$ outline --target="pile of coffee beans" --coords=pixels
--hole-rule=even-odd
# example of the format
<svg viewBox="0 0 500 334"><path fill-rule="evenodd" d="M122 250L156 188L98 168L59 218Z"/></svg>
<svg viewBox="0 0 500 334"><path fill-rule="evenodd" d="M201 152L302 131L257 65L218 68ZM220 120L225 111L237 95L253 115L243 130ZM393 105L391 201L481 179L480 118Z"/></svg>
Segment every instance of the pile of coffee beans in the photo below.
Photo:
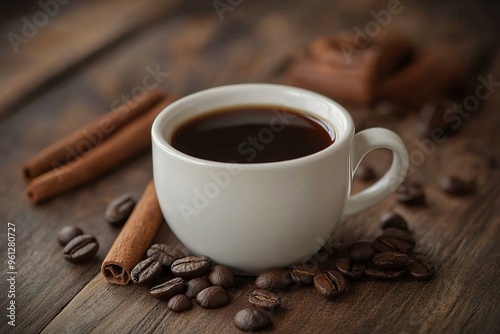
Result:
<svg viewBox="0 0 500 334"><path fill-rule="evenodd" d="M85 233L80 228L73 226L65 226L58 232L57 239L58 243L63 247L63 255L66 260L73 263L82 263L91 260L97 252L99 248L99 244L95 237Z"/></svg>
<svg viewBox="0 0 500 334"><path fill-rule="evenodd" d="M150 295L157 299L168 302L167 307L174 312L183 312L192 308L192 298L202 307L208 309L220 308L230 303L230 297L226 290L232 288L234 284L234 275L230 269L222 265L212 265L212 261L207 256L185 256L180 250L165 244L154 244L147 251L147 258L136 265L131 273L132 282L138 285L150 287ZM161 283L158 281L167 274L175 276Z"/></svg>

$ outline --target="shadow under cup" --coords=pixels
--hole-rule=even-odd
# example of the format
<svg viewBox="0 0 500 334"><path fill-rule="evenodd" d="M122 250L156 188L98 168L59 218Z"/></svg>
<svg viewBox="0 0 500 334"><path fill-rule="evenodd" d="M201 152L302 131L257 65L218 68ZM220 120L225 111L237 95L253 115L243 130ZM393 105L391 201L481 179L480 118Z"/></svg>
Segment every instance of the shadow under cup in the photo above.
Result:
<svg viewBox="0 0 500 334"><path fill-rule="evenodd" d="M218 87L190 95L175 102L162 111L155 121L152 128L154 181L161 209L170 228L180 241L195 254L206 255L216 262L227 265L239 274L255 274L270 267L281 267L305 261L322 247L341 218L345 202L350 190L351 170L349 155L354 129L351 117L340 105L321 95L298 88L266 84L242 84ZM335 132L335 142L321 151L295 159L264 163L227 163L196 158L180 152L171 145L172 136L182 124L211 111L245 105L261 105L283 107L300 111L327 124Z"/></svg>

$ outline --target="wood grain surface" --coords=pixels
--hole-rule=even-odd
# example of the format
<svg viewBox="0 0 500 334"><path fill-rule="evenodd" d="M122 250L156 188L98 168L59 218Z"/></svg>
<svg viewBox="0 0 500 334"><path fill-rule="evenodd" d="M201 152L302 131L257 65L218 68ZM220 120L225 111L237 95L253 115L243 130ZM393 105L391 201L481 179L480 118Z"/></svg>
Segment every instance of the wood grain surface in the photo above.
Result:
<svg viewBox="0 0 500 334"><path fill-rule="evenodd" d="M190 311L180 314L169 312L165 303L150 297L146 289L130 285L122 287L109 284L99 272L101 263L120 230L104 222L104 209L112 199L126 192L139 197L152 175L150 153L146 153L91 182L41 205L31 206L24 193L25 184L21 171L22 163L41 149L101 115L142 87L145 76L156 70L158 86L168 91L186 94L218 85L243 82L281 82L291 58L315 36L364 27L373 17L370 10L380 11L387 7L387 1L297 1L284 2L243 1L220 20L211 2L185 1L170 12L167 4L124 1L116 8L111 1L74 2L58 20L68 20L66 24L48 23L45 32L62 38L49 48L42 31L15 56L2 47L0 55L9 60L0 62L0 110L6 110L19 101L18 107L9 111L0 124L0 218L3 222L0 234L2 312L0 333L238 333L231 319L240 308L248 306L247 299L253 288L252 278L239 277L235 288L230 291L231 304L221 309L205 310L196 305ZM334 301L323 300L311 287L282 293L283 307L272 316L273 326L264 332L290 333L499 333L500 329L500 183L498 132L500 125L500 94L497 86L474 115L463 119L458 133L439 144L419 139L417 129L418 113L411 111L404 117L376 113L362 106L347 106L359 127L384 126L399 133L409 149L412 167L410 178L426 184L427 206L410 208L401 205L391 196L376 206L339 225L329 242L341 248L329 258L323 249L319 254L321 268L331 268L335 258L342 255L342 247L355 240L375 238L380 232L378 220L381 213L392 210L405 215L417 239L417 250L431 258L437 266L437 276L431 281L355 282L344 297ZM400 29L412 37L420 49L431 48L442 40L468 40L473 50L479 43L498 42L498 27L487 18L496 16L490 1L441 3L400 1L405 10L391 19L388 29ZM61 248L56 241L57 232L65 225L76 225L99 239L100 248L94 260L81 266L64 261ZM7 325L7 221L16 225L16 327ZM439 177L451 174L474 179L477 185L477 193L462 197L450 197L438 189ZM363 163L372 165L379 176L389 167L390 155L383 150L369 153ZM183 247L164 223L154 240ZM482 76L500 82L500 58L498 54L492 66L485 67ZM85 34L78 35L76 21L94 18L94 23ZM71 66L90 54L96 54L76 69ZM361 190L366 184L354 183L353 192ZM35 97L31 93L34 87L43 87ZM481 83L475 76L470 84L475 87ZM26 82L30 76L37 76L37 83ZM143 27L132 34L124 33L138 26ZM55 75L58 81L47 84Z"/></svg>

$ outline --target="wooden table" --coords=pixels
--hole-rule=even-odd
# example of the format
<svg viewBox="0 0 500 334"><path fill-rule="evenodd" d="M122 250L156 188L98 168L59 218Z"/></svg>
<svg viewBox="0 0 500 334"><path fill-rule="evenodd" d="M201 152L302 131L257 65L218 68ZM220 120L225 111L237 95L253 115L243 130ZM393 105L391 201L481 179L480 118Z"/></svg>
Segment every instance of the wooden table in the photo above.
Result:
<svg viewBox="0 0 500 334"><path fill-rule="evenodd" d="M374 17L369 11L387 8L387 1L334 1L322 0L277 2L245 1L227 10L219 17L211 2L179 1L76 1L64 5L43 25L42 8L34 3L23 8L5 7L0 12L2 37L12 31L21 35L23 15L31 21L38 12L40 26L36 34L14 47L6 37L0 41L0 217L4 226L0 234L0 253L2 257L1 303L2 311L0 333L113 333L118 332L151 333L238 332L232 323L234 312L247 305L246 299L252 288L252 278L238 278L238 287L230 291L232 304L219 310L204 310L196 305L191 311L177 315L167 310L166 304L150 297L146 290L132 285L124 287L109 285L99 271L100 265L119 231L103 220L104 209L111 199L127 191L139 197L151 176L151 153L146 153L91 183L37 206L29 205L25 195L20 165L36 152L105 112L124 94L130 95L151 69L159 69L158 84L167 91L185 94L223 84L246 82L282 82L284 70L292 55L317 35L364 27ZM357 123L362 121L368 126L384 126L399 132L411 152L423 152L423 159L413 162L414 170L410 178L426 184L428 205L411 209L401 205L391 196L380 204L340 225L332 237L334 244L373 238L379 233L378 218L381 213L393 209L406 217L419 242L417 249L431 258L438 268L437 276L429 282L403 281L393 283L373 281L352 284L348 295L335 301L325 301L311 287L283 293L283 308L273 315L273 332L398 333L496 333L500 332L500 185L498 130L500 126L500 94L496 87L476 116L464 119L459 133L442 143L429 146L427 154L416 134L417 113L399 119L374 113L361 106L349 106ZM402 11L391 18L388 28L401 30L414 38L418 46L424 49L451 38L470 38L472 49L477 37L495 41L497 28L491 18L498 18L497 8L487 7L480 2L455 2L450 5L401 0ZM64 261L55 235L64 225L75 225L98 237L100 248L94 260L81 266ZM15 225L15 283L16 327L8 326L6 314L9 271L7 261L8 222ZM452 197L442 194L437 185L440 176L454 174L477 180L477 192L472 196ZM388 156L384 151L370 153L366 162L372 164L380 176L388 166ZM179 244L165 223L155 241ZM499 82L500 58L496 57L495 65L484 74ZM332 258L321 263L324 268L332 267ZM364 186L355 184L355 191Z"/></svg>

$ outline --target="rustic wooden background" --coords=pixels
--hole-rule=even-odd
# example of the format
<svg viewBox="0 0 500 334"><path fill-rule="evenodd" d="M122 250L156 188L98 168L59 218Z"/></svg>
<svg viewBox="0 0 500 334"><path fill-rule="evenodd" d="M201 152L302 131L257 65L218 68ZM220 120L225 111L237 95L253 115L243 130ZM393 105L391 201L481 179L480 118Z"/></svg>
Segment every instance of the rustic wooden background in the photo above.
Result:
<svg viewBox="0 0 500 334"><path fill-rule="evenodd" d="M0 232L1 278L1 333L76 333L155 332L192 333L238 332L232 324L232 316L243 306L252 287L252 279L240 278L236 289L231 291L232 304L220 310L204 310L197 306L183 314L170 313L164 303L151 298L146 290L133 286L121 287L109 285L99 272L100 265L119 231L103 221L103 211L111 199L128 191L139 197L151 176L151 154L147 153L95 181L39 206L30 206L25 196L21 168L23 162L44 147L107 111L122 94L130 94L148 73L148 68L169 72L159 78L159 85L168 91L184 94L223 84L247 82L282 82L285 69L292 56L317 35L363 27L373 17L369 10L386 9L388 1L375 0L243 1L220 19L211 1L90 1L75 1L59 6L57 13L15 49L7 36L11 31L21 36L25 17L32 22L34 15L43 10L38 3L5 1L0 4L0 216L3 228ZM500 181L498 134L500 127L500 93L495 91L476 115L464 121L459 133L438 146L415 165L411 178L425 183L429 203L425 207L407 208L397 203L393 197L339 226L331 239L337 244L360 239L371 239L379 233L378 216L390 208L406 216L419 241L418 250L428 255L438 266L437 276L429 282L404 281L395 283L369 282L354 284L345 297L333 302L322 299L310 287L283 294L283 308L273 316L273 331L283 333L303 332L378 333L496 333L500 332ZM493 1L419 1L401 0L402 12L393 16L387 28L404 31L424 50L445 41L466 41L472 50L480 43L498 43L498 9ZM97 237L101 246L95 260L79 266L64 261L55 235L64 225L76 225ZM416 126L418 116L414 112L404 117L377 115L360 106L348 106L358 124L384 126L397 131L404 139L410 152L421 151ZM16 224L16 328L7 325L7 221ZM471 196L452 198L439 191L436 180L450 173L477 180L477 192ZM381 175L388 164L388 155L384 151L370 153L366 161ZM156 240L178 245L165 223ZM496 56L493 65L484 72L500 82L500 57ZM321 263L326 268L332 265L332 259ZM355 192L365 185L355 184Z"/></svg>

